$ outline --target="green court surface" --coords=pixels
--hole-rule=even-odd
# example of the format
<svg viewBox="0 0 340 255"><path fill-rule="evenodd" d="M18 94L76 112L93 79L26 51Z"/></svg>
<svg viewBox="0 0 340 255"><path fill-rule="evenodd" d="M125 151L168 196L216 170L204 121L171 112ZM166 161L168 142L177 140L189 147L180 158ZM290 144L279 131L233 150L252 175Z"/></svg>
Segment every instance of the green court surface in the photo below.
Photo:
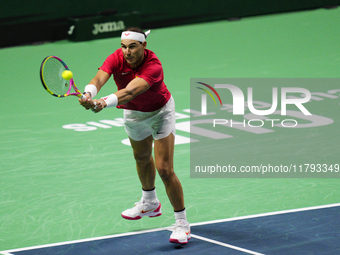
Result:
<svg viewBox="0 0 340 255"><path fill-rule="evenodd" d="M174 215L160 178L156 180L157 193L163 207L163 216L156 218L129 222L120 216L121 211L132 206L142 195L130 146L122 143L127 137L121 124L122 110L108 109L98 114L83 110L74 97L60 99L50 96L41 85L39 75L40 62L48 55L55 55L64 60L73 72L76 85L82 89L91 79L106 57L121 45L119 38L77 43L62 41L37 45L0 49L2 94L0 125L1 142L0 153L0 251L4 250L115 234L169 226L174 223ZM148 40L148 47L157 54L164 67L165 81L176 102L176 112L180 114L177 123L189 120L190 96L190 78L339 78L340 56L340 45L338 41L340 9L318 10L247 18L236 21L221 21L152 30ZM183 185L188 219L191 223L313 206L338 203L340 195L340 180L336 178L262 179L190 178L190 144L185 142L175 146L175 170ZM332 160L339 151L339 116L332 124L326 127L329 135L323 141L319 134L323 132L321 128L312 128L300 133L311 139L303 145L299 140L300 156L308 160L318 155L326 164L337 163L329 160L324 152L332 149ZM104 96L117 90L111 79L98 96ZM340 100L334 98L332 113L340 112ZM244 141L240 132L231 139L233 144ZM286 132L275 132L279 139L292 139ZM189 133L178 130L177 135L189 138ZM261 141L267 136L253 136L261 147ZM293 148L299 138L295 136L290 144ZM250 158L257 155L250 153L243 157ZM318 143L311 142L318 135ZM75 131L79 127L84 131ZM228 157L228 145L225 149Z"/></svg>

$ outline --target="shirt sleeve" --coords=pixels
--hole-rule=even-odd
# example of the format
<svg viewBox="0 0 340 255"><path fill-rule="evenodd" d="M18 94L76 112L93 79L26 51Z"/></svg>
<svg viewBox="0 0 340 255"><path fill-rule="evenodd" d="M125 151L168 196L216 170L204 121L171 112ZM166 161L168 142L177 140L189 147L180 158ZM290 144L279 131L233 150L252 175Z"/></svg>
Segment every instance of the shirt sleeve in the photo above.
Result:
<svg viewBox="0 0 340 255"><path fill-rule="evenodd" d="M108 56L101 67L98 69L102 70L111 75L117 72L117 71L119 67L119 61L117 52L114 52L114 53Z"/></svg>
<svg viewBox="0 0 340 255"><path fill-rule="evenodd" d="M151 61L148 63L143 68L143 69L138 77L141 78L142 78L146 81L147 81L150 86L150 87L163 81L164 76L163 74L163 70L162 66L159 62L155 61Z"/></svg>

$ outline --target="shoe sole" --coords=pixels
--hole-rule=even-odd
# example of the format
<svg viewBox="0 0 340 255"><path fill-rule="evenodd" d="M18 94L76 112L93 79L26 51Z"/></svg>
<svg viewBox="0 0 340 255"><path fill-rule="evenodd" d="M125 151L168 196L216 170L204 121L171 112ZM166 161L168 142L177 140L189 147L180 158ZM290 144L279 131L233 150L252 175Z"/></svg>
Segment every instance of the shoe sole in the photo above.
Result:
<svg viewBox="0 0 340 255"><path fill-rule="evenodd" d="M138 216L137 216L133 218L128 216L126 216L122 214L121 216L125 219L130 220L138 220L142 218L143 217L145 216ZM161 216L162 214L163 213L158 213L160 214L149 216L147 217L151 217L150 218ZM148 215L144 215L146 216Z"/></svg>
<svg viewBox="0 0 340 255"><path fill-rule="evenodd" d="M186 244L188 243L188 242L191 238L189 235L188 238L186 240L180 241L181 240L171 238L169 239L170 243Z"/></svg>

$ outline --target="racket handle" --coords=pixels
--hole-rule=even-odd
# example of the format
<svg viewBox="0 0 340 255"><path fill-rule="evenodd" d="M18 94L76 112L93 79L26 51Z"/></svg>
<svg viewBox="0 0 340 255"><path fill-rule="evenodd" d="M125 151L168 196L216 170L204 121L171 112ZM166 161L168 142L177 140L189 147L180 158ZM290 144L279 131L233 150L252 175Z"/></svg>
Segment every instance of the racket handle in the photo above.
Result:
<svg viewBox="0 0 340 255"><path fill-rule="evenodd" d="M86 96L82 94L80 98L83 100L84 99L86 99Z"/></svg>

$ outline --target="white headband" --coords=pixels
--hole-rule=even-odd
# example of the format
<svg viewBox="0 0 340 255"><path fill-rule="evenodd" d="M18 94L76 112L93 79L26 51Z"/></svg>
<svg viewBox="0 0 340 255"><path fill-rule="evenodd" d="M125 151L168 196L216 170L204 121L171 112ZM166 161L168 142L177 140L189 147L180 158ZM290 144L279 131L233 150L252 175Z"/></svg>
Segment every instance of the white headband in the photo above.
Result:
<svg viewBox="0 0 340 255"><path fill-rule="evenodd" d="M150 34L151 30L147 30L149 31L145 32L146 37L145 38L144 34L136 32L128 31L123 31L121 35L121 40L124 39L130 39L135 40L140 42L144 42L147 36Z"/></svg>

